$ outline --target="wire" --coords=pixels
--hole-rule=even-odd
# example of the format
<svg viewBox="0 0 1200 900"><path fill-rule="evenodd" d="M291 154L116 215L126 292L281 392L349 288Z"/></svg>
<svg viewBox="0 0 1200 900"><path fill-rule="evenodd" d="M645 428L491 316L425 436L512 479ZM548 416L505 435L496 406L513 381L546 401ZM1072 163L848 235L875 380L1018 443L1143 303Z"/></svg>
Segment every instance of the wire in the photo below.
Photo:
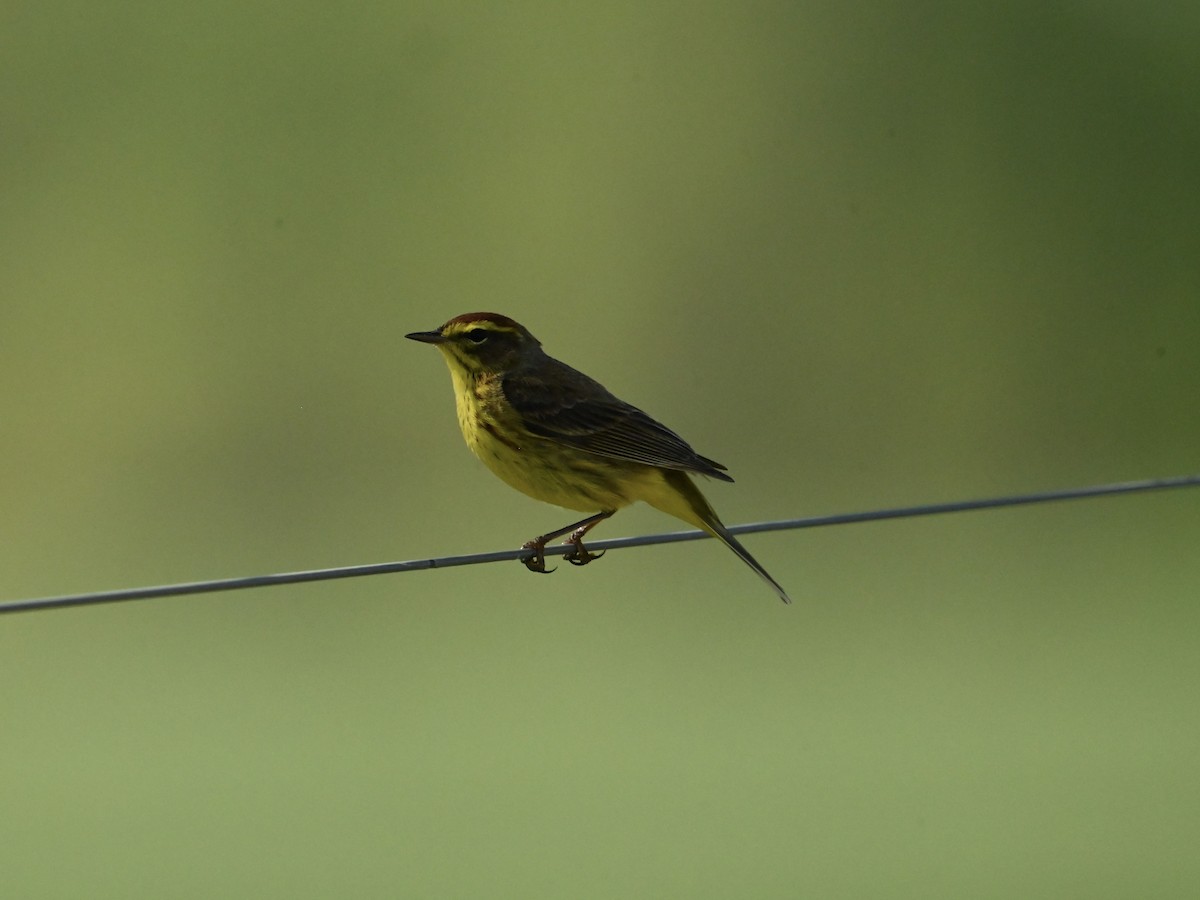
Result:
<svg viewBox="0 0 1200 900"><path fill-rule="evenodd" d="M371 564L144 587L0 602L0 614L96 605L106 603L216 592L450 567L523 559L530 554L525 548L409 561ZM1008 496L746 524L729 527L730 532L737 535L896 519L1169 489L1200 486L1200 474L1021 494ZM692 530L588 542L588 549L598 551L689 541L711 537L705 531ZM572 547L560 544L545 547L545 556L563 555Z"/></svg>

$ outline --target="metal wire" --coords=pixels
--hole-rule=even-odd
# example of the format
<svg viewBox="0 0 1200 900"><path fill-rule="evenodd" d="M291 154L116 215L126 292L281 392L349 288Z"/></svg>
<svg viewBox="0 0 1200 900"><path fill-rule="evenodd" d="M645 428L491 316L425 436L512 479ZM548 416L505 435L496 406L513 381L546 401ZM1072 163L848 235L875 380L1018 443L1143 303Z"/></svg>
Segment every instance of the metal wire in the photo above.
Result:
<svg viewBox="0 0 1200 900"><path fill-rule="evenodd" d="M86 606L125 601L177 596L441 568L523 559L529 555L528 549L515 549L401 562L382 563L124 589L11 601L0 603L0 614ZM732 526L728 530L736 535L877 521L1113 495L1200 486L1200 474L1020 494L1002 497L920 505L879 510L772 521ZM588 542L588 549L598 551L689 541L711 537L705 531L691 530ZM545 547L545 556L563 555L573 548L559 544Z"/></svg>

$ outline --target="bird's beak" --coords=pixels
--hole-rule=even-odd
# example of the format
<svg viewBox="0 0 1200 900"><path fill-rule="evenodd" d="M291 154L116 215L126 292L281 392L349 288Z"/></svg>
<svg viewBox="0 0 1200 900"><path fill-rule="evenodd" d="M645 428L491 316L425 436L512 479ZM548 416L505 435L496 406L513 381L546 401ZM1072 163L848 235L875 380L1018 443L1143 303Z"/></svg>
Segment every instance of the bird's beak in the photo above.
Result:
<svg viewBox="0 0 1200 900"><path fill-rule="evenodd" d="M441 332L435 331L416 332L405 335L406 338L417 341L432 344L438 344L445 343L447 339Z"/></svg>

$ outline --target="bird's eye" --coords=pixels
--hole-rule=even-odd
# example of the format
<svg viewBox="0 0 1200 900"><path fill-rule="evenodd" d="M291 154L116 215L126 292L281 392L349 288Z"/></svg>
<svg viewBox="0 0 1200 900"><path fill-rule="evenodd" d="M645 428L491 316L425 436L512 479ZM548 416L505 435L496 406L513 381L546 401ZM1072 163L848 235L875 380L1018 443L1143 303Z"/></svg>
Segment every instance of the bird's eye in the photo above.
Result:
<svg viewBox="0 0 1200 900"><path fill-rule="evenodd" d="M465 333L465 337L470 341L476 344L480 344L487 340L489 336L489 332L483 329L473 329Z"/></svg>

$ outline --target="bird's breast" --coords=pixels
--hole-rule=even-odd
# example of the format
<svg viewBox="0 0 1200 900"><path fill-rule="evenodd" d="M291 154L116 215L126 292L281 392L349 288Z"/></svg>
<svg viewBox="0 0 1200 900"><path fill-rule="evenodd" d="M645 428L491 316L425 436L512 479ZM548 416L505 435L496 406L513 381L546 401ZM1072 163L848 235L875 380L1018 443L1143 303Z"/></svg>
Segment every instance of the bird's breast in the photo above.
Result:
<svg viewBox="0 0 1200 900"><path fill-rule="evenodd" d="M465 441L477 457L496 475L512 487L536 499L574 510L589 512L618 509L638 499L629 489L637 479L631 479L630 464L600 456L547 440L526 430L519 414L504 398L498 379L456 378L456 390L458 419Z"/></svg>

